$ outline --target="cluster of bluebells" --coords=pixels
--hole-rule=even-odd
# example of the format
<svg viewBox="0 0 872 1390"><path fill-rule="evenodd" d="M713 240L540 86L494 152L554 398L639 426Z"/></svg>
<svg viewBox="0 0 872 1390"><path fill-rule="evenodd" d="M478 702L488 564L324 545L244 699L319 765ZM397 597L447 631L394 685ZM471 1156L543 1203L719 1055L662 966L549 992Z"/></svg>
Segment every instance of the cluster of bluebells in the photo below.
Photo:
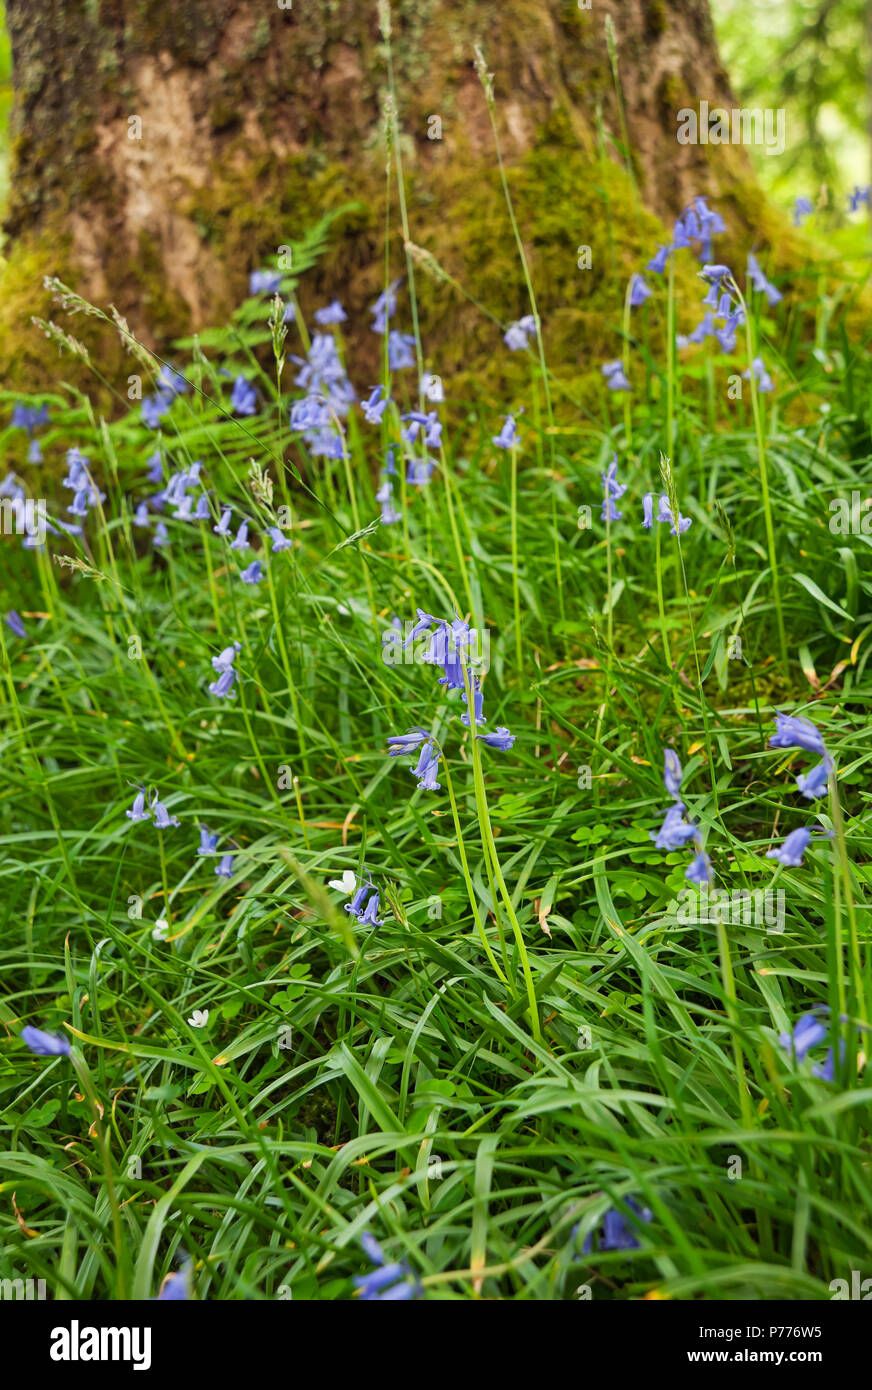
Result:
<svg viewBox="0 0 872 1390"><path fill-rule="evenodd" d="M32 525L34 502L28 499L25 488L15 473L9 472L0 483L0 499L8 499L7 505L13 516L15 532L22 536L22 547L28 549L42 549L44 541L41 537L39 527ZM43 518L45 530L55 535L66 534L81 534L82 528L79 524L57 519L56 524Z"/></svg>
<svg viewBox="0 0 872 1390"><path fill-rule="evenodd" d="M769 747L780 749L798 749L818 756L821 760L808 771L797 776L796 785L801 794L810 801L826 794L830 774L834 768L834 761L825 746L822 734L813 722L802 717L786 715L778 712L776 716L776 733L770 738ZM801 826L788 834L781 845L774 847L767 852L767 857L776 860L785 867L800 867L803 861L803 856L813 837L813 831Z"/></svg>
<svg viewBox="0 0 872 1390"><path fill-rule="evenodd" d="M88 515L91 507L101 504L107 496L94 484L90 470L90 462L76 446L67 451L66 459L68 472L62 480L62 486L73 491L73 500L66 510L72 515L83 521Z"/></svg>
<svg viewBox="0 0 872 1390"><path fill-rule="evenodd" d="M503 340L506 346L511 350L515 351L528 348L533 340L537 337L537 329L536 320L533 315L525 315L520 319L511 323L504 335Z"/></svg>
<svg viewBox="0 0 872 1390"><path fill-rule="evenodd" d="M124 813L133 823L152 819L155 828L162 830L180 826L180 822L177 816L169 814L166 806L159 799L156 788L149 796L145 787L139 784L132 807ZM200 844L197 850L197 856L219 856L219 862L214 871L216 875L227 878L232 878L234 853L218 851L218 835L210 833L206 825L200 825Z"/></svg>
<svg viewBox="0 0 872 1390"><path fill-rule="evenodd" d="M164 417L177 397L186 393L190 385L185 378L171 367L165 364L158 375L155 392L142 400L142 418L148 428L154 430L159 428Z"/></svg>
<svg viewBox="0 0 872 1390"><path fill-rule="evenodd" d="M382 919L378 915L380 903L380 896L379 891L369 878L359 882L349 902L345 906L345 911L355 918L360 925L367 927L382 925Z"/></svg>
<svg viewBox="0 0 872 1390"><path fill-rule="evenodd" d="M354 1277L353 1283L362 1301L407 1301L422 1297L423 1290L406 1261L390 1262L375 1239L368 1231L361 1236L361 1245L367 1258L374 1267L367 1275Z"/></svg>
<svg viewBox="0 0 872 1390"><path fill-rule="evenodd" d="M11 423L12 427L24 429L29 439L27 462L35 465L42 461L42 454L40 444L35 432L38 427L47 423L49 418L49 412L47 404L37 408L21 402L14 404Z"/></svg>
<svg viewBox="0 0 872 1390"><path fill-rule="evenodd" d="M657 848L669 852L681 850L691 841L697 851L685 874L688 881L698 886L710 885L713 880L711 861L702 848L702 840L697 826L686 820L686 806L680 796L683 772L679 758L673 749L665 749L663 783L673 801L658 832L651 832L651 837Z"/></svg>
<svg viewBox="0 0 872 1390"><path fill-rule="evenodd" d="M217 656L212 658L211 665L218 674L216 679L209 684L209 693L218 698L235 698L234 684L238 674L234 664L240 649L240 642L236 641L227 647Z"/></svg>
<svg viewBox="0 0 872 1390"><path fill-rule="evenodd" d="M676 220L670 243L660 244L645 268L647 272L662 276L676 250L687 248L693 250L703 264L700 274L709 286L702 302L705 313L699 324L688 335L676 335L676 346L680 348L701 344L708 338L716 339L722 351L728 354L736 349L738 330L745 318L744 308L733 292L734 280L729 267L712 262L713 238L726 232L726 225L718 212L709 208L704 198L696 196ZM749 255L747 273L750 284L765 296L770 305L776 305L782 297L780 291L769 282L754 256ZM613 360L603 364L601 369L609 391L628 391L632 390L623 361ZM631 276L627 289L627 301L630 308L639 308L653 293L643 274L636 272ZM773 390L772 381L758 357L752 366L758 391Z"/></svg>
<svg viewBox="0 0 872 1390"><path fill-rule="evenodd" d="M649 530L655 522L659 524L668 524L672 535L683 535L692 524L692 519L681 515L679 511L673 512L668 495L664 492L658 498L656 515L654 509L654 494L650 492L642 496L642 527ZM603 496L601 515L603 521L610 523L622 520L624 513L618 510L615 504L627 492L627 484L621 482L618 476L618 460L615 452L605 472L601 473Z"/></svg>
<svg viewBox="0 0 872 1390"><path fill-rule="evenodd" d="M438 682L449 690L461 690L466 709L460 720L469 728L485 724L481 678L468 669L475 635L468 622L458 616L450 622L427 613L418 608L417 617L403 647L429 633L429 644L423 655L423 663L439 667L443 670ZM394 757L418 752L418 762L410 769L420 790L439 790L441 784L436 780L441 751L433 736L421 727L415 727L402 734L389 737L387 741L390 756ZM516 737L503 725L483 734L476 732L476 737L493 749L505 751L512 747ZM473 704L470 710L470 692Z"/></svg>

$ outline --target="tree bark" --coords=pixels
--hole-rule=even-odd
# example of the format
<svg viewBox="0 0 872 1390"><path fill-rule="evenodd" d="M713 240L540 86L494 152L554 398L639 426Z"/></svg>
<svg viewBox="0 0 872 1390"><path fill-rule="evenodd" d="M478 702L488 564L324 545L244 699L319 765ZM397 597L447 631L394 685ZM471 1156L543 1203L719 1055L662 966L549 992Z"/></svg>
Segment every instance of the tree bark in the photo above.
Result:
<svg viewBox="0 0 872 1390"><path fill-rule="evenodd" d="M252 0L7 0L15 88L12 188L5 230L13 242L99 303L113 302L152 344L216 321L245 293L248 272L329 209L354 198L362 207L343 218L333 250L312 280L313 295L338 294L349 311L359 311L380 287L384 271L385 157L381 123L388 78L376 6L356 0L293 0L293 8ZM486 6L475 0L394 0L391 41L412 241L433 250L442 264L504 320L528 310L501 191L487 107L473 63L473 46L480 41L494 78L497 126L544 316L555 313L557 357L596 349L596 324L606 315L614 322L614 284L657 239L656 217L671 219L695 193L710 193L745 222L743 191L751 181L744 150L678 144L676 115L682 106L731 104L728 80L719 61L707 0L594 0L590 10L571 0L505 0ZM458 366L489 357L494 343L457 298L435 286L423 295L424 328ZM623 112L618 103L605 32L607 15L614 24ZM395 181L390 214L396 271L403 269ZM595 275L579 275L575 250L591 245Z"/></svg>

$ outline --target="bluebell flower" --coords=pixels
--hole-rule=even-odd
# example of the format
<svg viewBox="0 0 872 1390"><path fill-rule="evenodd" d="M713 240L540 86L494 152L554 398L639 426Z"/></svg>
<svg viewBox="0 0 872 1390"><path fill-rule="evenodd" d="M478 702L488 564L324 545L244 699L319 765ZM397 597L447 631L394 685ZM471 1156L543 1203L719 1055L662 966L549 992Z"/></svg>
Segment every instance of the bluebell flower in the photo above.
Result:
<svg viewBox="0 0 872 1390"><path fill-rule="evenodd" d="M401 519L401 514L397 509L393 500L393 488L391 480L387 478L376 494L376 499L379 503L381 508L380 515L380 522L384 525L397 524Z"/></svg>
<svg viewBox="0 0 872 1390"><path fill-rule="evenodd" d="M679 758L673 749L667 748L664 752L664 766L663 781L667 791L675 798L679 798L683 776L683 771Z"/></svg>
<svg viewBox="0 0 872 1390"><path fill-rule="evenodd" d="M650 297L652 292L646 283L642 275L635 273L631 278L629 284L629 304L631 308L640 307Z"/></svg>
<svg viewBox="0 0 872 1390"><path fill-rule="evenodd" d="M157 378L157 386L159 391L167 393L172 398L186 393L190 389L190 385L184 376L168 364L163 364Z"/></svg>
<svg viewBox="0 0 872 1390"><path fill-rule="evenodd" d="M402 283L404 277L399 277L389 284L386 290L382 292L370 307L369 311L373 318L371 326L372 331L383 335L388 329L388 321L396 314L397 300L396 291Z"/></svg>
<svg viewBox="0 0 872 1390"><path fill-rule="evenodd" d="M831 1046L826 1052L825 1062L812 1065L812 1075L816 1078L832 1084L835 1080L834 1057L834 1050ZM840 1041L840 1058L843 1065L847 1046L843 1037Z"/></svg>
<svg viewBox="0 0 872 1390"><path fill-rule="evenodd" d="M412 455L407 460L407 475L406 480L408 485L421 487L428 485L438 461L429 456Z"/></svg>
<svg viewBox="0 0 872 1390"><path fill-rule="evenodd" d="M440 752L432 742L428 742L421 749L417 765L412 771L412 775L418 779L416 787L420 790L440 790L440 784L436 781Z"/></svg>
<svg viewBox="0 0 872 1390"><path fill-rule="evenodd" d="M856 212L862 203L868 207L870 203L870 193L872 189L868 186L862 188L856 184L853 193L848 193L849 212Z"/></svg>
<svg viewBox="0 0 872 1390"><path fill-rule="evenodd" d="M282 320L283 324L293 324L296 320L296 306L292 303L288 303L285 307Z"/></svg>
<svg viewBox="0 0 872 1390"><path fill-rule="evenodd" d="M180 498L177 508L173 514L174 519L190 520L192 517L193 499L186 494Z"/></svg>
<svg viewBox="0 0 872 1390"><path fill-rule="evenodd" d="M378 889L374 889L363 911L358 914L358 920L361 925L366 926L377 926L382 924L382 919L378 918L379 900L379 893Z"/></svg>
<svg viewBox="0 0 872 1390"><path fill-rule="evenodd" d="M646 529L651 529L653 522L653 493L649 492L642 496L643 516L642 526Z"/></svg>
<svg viewBox="0 0 872 1390"><path fill-rule="evenodd" d="M473 678L473 709L476 725L485 723L483 712L483 695L479 678ZM464 689L462 698L468 709L461 717L461 722L469 728L470 724L469 701L467 690Z"/></svg>
<svg viewBox="0 0 872 1390"><path fill-rule="evenodd" d="M214 870L215 875L221 876L230 879L233 873L233 868L234 854L229 852L222 855L219 863Z"/></svg>
<svg viewBox="0 0 872 1390"><path fill-rule="evenodd" d="M13 407L11 423L12 427L24 429L28 434L32 434L35 429L49 420L49 410L47 405L38 408L17 401Z"/></svg>
<svg viewBox="0 0 872 1390"><path fill-rule="evenodd" d="M215 853L218 839L218 833L210 834L207 826L201 824L199 828L200 830L200 845L197 850L198 856L210 856Z"/></svg>
<svg viewBox="0 0 872 1390"><path fill-rule="evenodd" d="M372 890L373 885L368 881L357 888L349 903L345 903L345 911L359 920L364 908L366 900Z"/></svg>
<svg viewBox="0 0 872 1390"><path fill-rule="evenodd" d="M803 717L786 715L776 711L776 732L769 740L769 748L797 748L823 756L828 756L822 734L815 724Z"/></svg>
<svg viewBox="0 0 872 1390"><path fill-rule="evenodd" d="M145 821L150 819L150 813L146 808L146 795L144 787L140 787L135 797L132 809L126 811L126 816L134 822L141 821Z"/></svg>
<svg viewBox="0 0 872 1390"><path fill-rule="evenodd" d="M385 393L383 386L379 385L372 388L369 398L362 402L362 408L366 421L371 424L379 424L390 399Z"/></svg>
<svg viewBox="0 0 872 1390"><path fill-rule="evenodd" d="M410 368L414 368L416 364L414 355L415 339L412 335L404 334L396 330L391 330L388 335L388 361L390 370L400 370Z"/></svg>
<svg viewBox="0 0 872 1390"><path fill-rule="evenodd" d="M511 350L518 350L527 348L531 338L536 338L536 321L534 315L526 315L517 321L511 323L504 335L503 340L506 346Z"/></svg>
<svg viewBox="0 0 872 1390"><path fill-rule="evenodd" d="M294 402L291 407L289 421L291 430L304 433L327 428L331 423L331 413L330 408L325 398L319 395L307 395Z"/></svg>
<svg viewBox="0 0 872 1390"><path fill-rule="evenodd" d="M658 244L658 248L655 254L645 267L649 271L660 274L665 271L672 248L668 245Z"/></svg>
<svg viewBox="0 0 872 1390"><path fill-rule="evenodd" d="M606 384L611 391L631 391L631 386L624 372L623 364L619 359L603 364L601 370L606 379Z"/></svg>
<svg viewBox="0 0 872 1390"><path fill-rule="evenodd" d="M348 377L333 334L326 333L315 333L313 337L305 360L293 358L295 362L301 365L301 370L295 378L295 384L303 388L308 396L322 397L337 417L346 415L357 395Z"/></svg>
<svg viewBox="0 0 872 1390"><path fill-rule="evenodd" d="M812 832L806 828L800 827L788 834L781 846L772 848L767 852L766 857L775 859L786 867L798 867L802 865L804 854L812 838Z"/></svg>
<svg viewBox="0 0 872 1390"><path fill-rule="evenodd" d="M518 445L519 441L517 435L515 417L511 414L505 417L503 425L499 434L492 437L492 443L498 448L509 450Z"/></svg>
<svg viewBox="0 0 872 1390"><path fill-rule="evenodd" d="M688 336L687 341L696 345L700 344L708 338L716 335L717 330L711 313L707 312L702 320Z"/></svg>
<svg viewBox="0 0 872 1390"><path fill-rule="evenodd" d="M677 525L667 494L663 493L659 497L657 514L656 519L658 523L668 523L670 527L670 534L675 535L683 534L689 529L693 519L684 517L678 512Z"/></svg>
<svg viewBox="0 0 872 1390"><path fill-rule="evenodd" d="M235 698L235 691L234 684L237 672L231 667L223 670L215 681L211 682L208 687L209 693L218 698Z"/></svg>
<svg viewBox="0 0 872 1390"><path fill-rule="evenodd" d="M232 514L232 509L228 508L223 510L219 523L212 527L214 533L223 537L227 537L229 533L229 525Z"/></svg>
<svg viewBox="0 0 872 1390"><path fill-rule="evenodd" d="M16 610L9 610L5 616L7 624L14 634L20 638L27 638L27 633L22 620L19 614Z"/></svg>
<svg viewBox="0 0 872 1390"><path fill-rule="evenodd" d="M769 304L773 306L780 302L783 297L782 293L768 280L753 254L749 253L747 261L747 277L754 289L764 294Z"/></svg>
<svg viewBox="0 0 872 1390"><path fill-rule="evenodd" d="M169 545L169 536L167 528L163 521L159 520L156 525L153 543L154 547L164 547Z"/></svg>
<svg viewBox="0 0 872 1390"><path fill-rule="evenodd" d="M750 368L742 373L743 379L750 379L753 372L757 387L757 390L763 393L771 392L775 388L771 377L768 373L761 357L757 356L753 360Z"/></svg>
<svg viewBox="0 0 872 1390"><path fill-rule="evenodd" d="M254 560L246 569L241 572L240 577L242 581L250 585L255 585L260 583L264 577L264 573L260 561Z"/></svg>
<svg viewBox="0 0 872 1390"><path fill-rule="evenodd" d="M268 533L273 543L271 548L273 552L280 552L292 548L293 544L292 538L288 536L278 527L271 525L268 529Z"/></svg>
<svg viewBox="0 0 872 1390"><path fill-rule="evenodd" d="M231 394L230 403L231 408L237 415L248 416L255 415L257 408L257 394L254 388L242 374L235 379Z"/></svg>
<svg viewBox="0 0 872 1390"><path fill-rule="evenodd" d="M793 210L793 225L797 227L801 227L805 218L812 214L814 210L813 205L810 199L803 196L795 198Z"/></svg>
<svg viewBox="0 0 872 1390"><path fill-rule="evenodd" d="M427 742L430 738L428 731L420 727L416 727L409 730L404 734L395 736L389 736L386 741L389 749L389 756L394 757L413 752L421 747L422 743Z"/></svg>
<svg viewBox="0 0 872 1390"><path fill-rule="evenodd" d="M245 551L250 548L248 540L248 522L242 521L239 526L236 536L230 544L231 550Z"/></svg>
<svg viewBox="0 0 872 1390"><path fill-rule="evenodd" d="M439 624L440 620L418 608L416 611L418 616L407 638L403 644L404 648L420 636L431 631L432 627Z"/></svg>
<svg viewBox="0 0 872 1390"><path fill-rule="evenodd" d="M153 453L146 462L148 470L146 476L148 481L155 483L160 483L163 479L163 469L160 451L158 450Z"/></svg>
<svg viewBox="0 0 872 1390"><path fill-rule="evenodd" d="M627 489L627 485L619 482L617 476L617 455L613 453L613 457L605 473L601 474L604 496L601 514L601 520L615 521L621 519L623 513L617 511L613 501L623 496Z"/></svg>
<svg viewBox="0 0 872 1390"><path fill-rule="evenodd" d="M168 1274L164 1280L157 1296L157 1301L188 1301L190 1297L190 1263L186 1263L179 1271Z"/></svg>
<svg viewBox="0 0 872 1390"><path fill-rule="evenodd" d="M39 1056L50 1056L71 1055L71 1043L66 1037L45 1032L31 1025L26 1025L19 1035L31 1052Z"/></svg>
<svg viewBox="0 0 872 1390"><path fill-rule="evenodd" d="M180 822L177 816L169 814L166 807L158 798L157 793L152 798L151 805L154 815L154 828L161 829L180 826Z"/></svg>
<svg viewBox="0 0 872 1390"><path fill-rule="evenodd" d="M828 1013L827 1006L820 1005L811 1011L801 1016L794 1026L793 1034L781 1033L778 1040L780 1047L793 1056L798 1063L802 1063L808 1051L826 1038L828 1031L828 1023L823 1022L819 1015Z"/></svg>
<svg viewBox="0 0 872 1390"><path fill-rule="evenodd" d="M320 326L330 326L347 321L347 316L339 301L334 299L330 304L315 311L313 316L316 323Z"/></svg>
<svg viewBox="0 0 872 1390"><path fill-rule="evenodd" d="M141 412L143 420L147 427L151 429L157 429L163 417L169 409L175 397L169 392L158 392L151 396L147 396L142 400Z"/></svg>
<svg viewBox="0 0 872 1390"><path fill-rule="evenodd" d="M682 802L678 801L667 811L659 831L650 831L650 838L654 841L656 848L669 852L680 850L690 840L696 837L697 833L696 827L684 820L686 808Z"/></svg>
<svg viewBox="0 0 872 1390"><path fill-rule="evenodd" d="M691 862L685 873L686 880L699 886L710 885L713 881L713 873L710 859L706 853L700 850Z"/></svg>
<svg viewBox="0 0 872 1390"><path fill-rule="evenodd" d="M133 525L140 528L149 528L151 524L151 519L148 510L147 503L143 501L138 504L133 516Z"/></svg>
<svg viewBox="0 0 872 1390"><path fill-rule="evenodd" d="M477 734L477 737L486 743L488 747L501 751L510 750L516 738L505 726L497 726L496 730L483 734Z"/></svg>
<svg viewBox="0 0 872 1390"><path fill-rule="evenodd" d="M274 294L280 290L282 278L281 272L264 269L258 269L250 273L249 284L249 293L253 296L263 293Z"/></svg>
<svg viewBox="0 0 872 1390"><path fill-rule="evenodd" d="M633 1215L628 1219L624 1212L612 1207L605 1213L598 1233L597 1248L598 1252L617 1251L625 1251L642 1248L637 1234L640 1224L652 1222L652 1214L649 1209L641 1207L633 1197L623 1199ZM591 1254L593 1246L593 1231L586 1236L582 1249L584 1254Z"/></svg>
<svg viewBox="0 0 872 1390"><path fill-rule="evenodd" d="M799 775L796 779L797 789L809 800L826 794L828 786L828 777L833 765L829 758L825 758L807 773Z"/></svg>
<svg viewBox="0 0 872 1390"><path fill-rule="evenodd" d="M419 1297L423 1291L406 1262L388 1262L377 1241L367 1232L361 1238L361 1244L368 1258L376 1267L369 1275L355 1276L353 1282L359 1293L362 1301L409 1301Z"/></svg>

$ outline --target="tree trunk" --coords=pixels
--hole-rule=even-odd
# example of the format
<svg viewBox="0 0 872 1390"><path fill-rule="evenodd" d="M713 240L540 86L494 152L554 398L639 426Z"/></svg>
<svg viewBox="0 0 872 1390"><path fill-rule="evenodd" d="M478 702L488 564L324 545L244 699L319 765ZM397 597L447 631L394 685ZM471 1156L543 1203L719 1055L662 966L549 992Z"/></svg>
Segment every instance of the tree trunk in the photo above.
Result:
<svg viewBox="0 0 872 1390"><path fill-rule="evenodd" d="M113 301L148 342L164 345L179 333L217 321L245 294L248 273L330 209L354 199L361 205L341 218L329 253L302 295L339 297L356 320L383 283L386 200L382 115L389 77L376 6L353 0L297 0L293 8L247 0L7 0L15 84L12 185L6 228L14 249L3 297L17 320L42 307L23 288L22 273L34 284L40 270L56 272L101 305ZM746 223L745 186L752 182L742 149L677 143L677 111L704 96L711 106L731 103L705 0L596 0L585 10L573 0L503 0L488 7L471 0L394 0L391 37L410 234L501 321L529 311L500 182L487 106L472 58L479 41L494 79L497 128L554 363L613 352L612 330L622 282L663 233L655 219L672 217L696 193L712 194L729 222ZM482 366L493 357L494 327L449 288L422 285L422 330L444 369ZM404 269L395 178L391 193L392 274ZM607 15L613 21L623 110L617 102L606 37ZM591 246L592 272L579 270L577 247Z"/></svg>

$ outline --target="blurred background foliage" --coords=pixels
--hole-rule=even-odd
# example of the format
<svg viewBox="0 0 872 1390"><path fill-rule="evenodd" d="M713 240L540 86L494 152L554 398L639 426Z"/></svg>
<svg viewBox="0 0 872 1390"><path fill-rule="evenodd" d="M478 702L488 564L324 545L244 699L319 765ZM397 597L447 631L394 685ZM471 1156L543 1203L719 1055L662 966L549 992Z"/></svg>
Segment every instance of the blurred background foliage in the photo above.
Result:
<svg viewBox="0 0 872 1390"><path fill-rule="evenodd" d="M846 214L848 190L872 181L870 90L872 0L718 0L711 7L723 59L740 104L786 109L788 144L783 156L767 156L761 146L749 148L760 180L773 199L788 207L798 195L818 203L821 187L826 185L831 211ZM5 5L0 1L0 210L5 203L8 189L9 121L12 99L10 44L5 26Z"/></svg>

